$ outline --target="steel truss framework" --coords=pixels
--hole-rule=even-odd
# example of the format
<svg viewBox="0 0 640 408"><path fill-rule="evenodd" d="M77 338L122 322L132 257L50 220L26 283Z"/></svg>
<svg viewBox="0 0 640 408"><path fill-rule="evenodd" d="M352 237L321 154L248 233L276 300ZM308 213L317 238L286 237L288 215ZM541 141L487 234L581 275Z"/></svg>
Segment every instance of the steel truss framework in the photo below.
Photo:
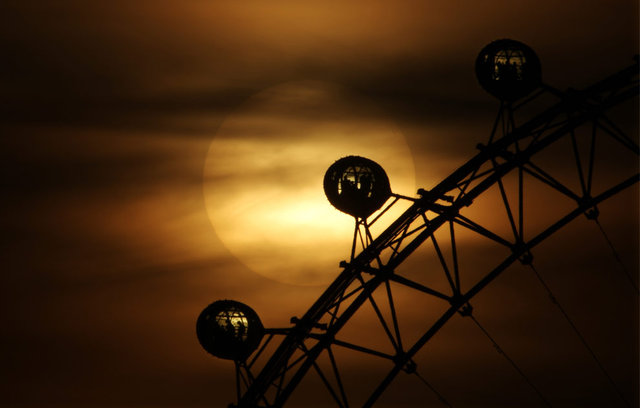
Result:
<svg viewBox="0 0 640 408"><path fill-rule="evenodd" d="M357 220L351 260L341 262L342 271L302 317L292 319L293 327L285 329L268 329L261 348L246 362L236 362L239 407L282 407L308 371L316 371L339 407L351 407L333 350L340 347L388 360L391 367L386 376L371 392L362 407L371 407L399 373L415 371L414 356L455 314L471 314L470 300L517 260L527 265L532 262L531 249L580 215L597 220L599 203L639 181L639 173L630 174L594 192L595 150L605 139L620 146L636 160L639 152L637 143L621 131L606 115L610 109L638 95L638 58L635 64L581 91L559 92L545 85L528 99L516 105L503 103L487 144L478 146L478 154L429 191L421 190L407 210L374 239L369 227L378 221ZM414 343L403 344L390 282L411 288L444 303L447 310L426 328ZM505 249L506 256L478 280L462 287L455 230L466 229L486 238ZM573 202L572 209L539 231L531 233L526 222L524 178L534 178ZM383 352L341 340L338 335L360 307L367 303L371 304L393 347L394 353ZM442 279L446 279L447 293L406 277L397 271L397 267L419 247L430 241L442 267ZM461 213L492 186L498 190L511 233L491 230ZM578 190L558 180L536 163L536 155L561 139L569 141L571 154L565 159L574 162L579 182ZM514 117L519 110L548 95L556 99L553 105L520 125L516 125ZM391 318L385 319L372 295L379 290L388 301ZM577 128L586 129L587 155L578 146ZM441 247L443 242L436 239L436 231L446 234L451 256L446 257ZM331 364L328 373L319 367L317 360L325 352ZM282 342L269 357L265 351L273 339L282 336ZM507 174L517 180L514 192L510 196L506 180ZM405 197L396 196L390 205ZM356 254L356 246L363 246L362 251Z"/></svg>

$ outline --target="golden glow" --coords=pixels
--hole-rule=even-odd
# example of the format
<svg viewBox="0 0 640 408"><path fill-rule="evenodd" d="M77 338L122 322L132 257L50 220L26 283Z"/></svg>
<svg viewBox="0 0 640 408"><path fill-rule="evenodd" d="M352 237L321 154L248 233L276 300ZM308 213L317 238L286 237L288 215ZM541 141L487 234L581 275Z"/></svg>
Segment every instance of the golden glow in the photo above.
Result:
<svg viewBox="0 0 640 408"><path fill-rule="evenodd" d="M216 322L220 327L225 329L228 333L243 341L247 339L248 320L244 314L236 309L222 311L216 315Z"/></svg>
<svg viewBox="0 0 640 408"><path fill-rule="evenodd" d="M494 64L494 71L492 74L492 79L496 80L500 80L504 78L522 80L523 78L523 67L526 63L526 60L522 51L517 49L508 49L504 50L500 50L494 57L493 66Z"/></svg>
<svg viewBox="0 0 640 408"><path fill-rule="evenodd" d="M211 144L204 171L204 191L209 217L219 237L228 249L251 269L269 278L283 282L304 285L325 283L332 280L338 272L338 262L348 256L354 227L353 218L334 209L324 195L322 181L326 170L335 160L348 155L361 155L377 162L387 171L393 191L405 195L414 195L415 181L413 159L405 139L392 124L371 107L359 101L348 101L341 98L340 88L331 84L306 81L285 84L268 89L252 97L223 123Z"/></svg>

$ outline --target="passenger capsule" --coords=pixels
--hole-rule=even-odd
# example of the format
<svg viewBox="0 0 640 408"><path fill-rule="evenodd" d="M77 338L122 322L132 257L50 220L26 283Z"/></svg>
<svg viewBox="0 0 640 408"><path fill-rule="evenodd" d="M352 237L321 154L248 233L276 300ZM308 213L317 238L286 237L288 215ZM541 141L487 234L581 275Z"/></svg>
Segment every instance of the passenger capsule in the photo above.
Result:
<svg viewBox="0 0 640 408"><path fill-rule="evenodd" d="M485 90L499 99L505 101L514 101L527 95L540 86L541 82L541 66L538 57L530 47L518 41L507 39L500 39L492 42L482 49L476 60L475 68L478 81Z"/></svg>
<svg viewBox="0 0 640 408"><path fill-rule="evenodd" d="M358 218L366 218L376 211L387 201L391 194L389 180L383 168L375 162L366 158L358 156L348 156L340 159L331 165L325 174L324 181L324 191L330 203L339 210Z"/></svg>
<svg viewBox="0 0 640 408"><path fill-rule="evenodd" d="M206 351L219 358L240 361L244 361L259 345L264 334L264 328L256 312L248 306L242 303L230 300L221 300L212 303L203 310L197 320L196 331L199 342Z"/></svg>

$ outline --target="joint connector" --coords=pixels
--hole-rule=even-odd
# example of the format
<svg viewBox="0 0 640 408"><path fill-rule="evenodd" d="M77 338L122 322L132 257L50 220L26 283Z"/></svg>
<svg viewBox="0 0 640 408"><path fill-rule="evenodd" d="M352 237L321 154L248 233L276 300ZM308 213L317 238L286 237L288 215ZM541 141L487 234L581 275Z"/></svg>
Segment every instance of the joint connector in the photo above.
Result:
<svg viewBox="0 0 640 408"><path fill-rule="evenodd" d="M464 207L467 207L471 205L473 201L467 194L463 195L456 201L459 203Z"/></svg>
<svg viewBox="0 0 640 408"><path fill-rule="evenodd" d="M417 369L417 365L413 360L409 360L404 366L403 369L406 373L411 374L415 373Z"/></svg>
<svg viewBox="0 0 640 408"><path fill-rule="evenodd" d="M587 219L592 220L597 220L597 219L599 215L599 211L597 207L593 207L585 211L585 213L584 213Z"/></svg>
<svg viewBox="0 0 640 408"><path fill-rule="evenodd" d="M458 312L461 316L466 317L471 316L473 311L473 307L468 303L464 305L463 305Z"/></svg>
<svg viewBox="0 0 640 408"><path fill-rule="evenodd" d="M519 259L520 262L524 265L529 265L531 264L533 260L533 255L529 252L524 253Z"/></svg>

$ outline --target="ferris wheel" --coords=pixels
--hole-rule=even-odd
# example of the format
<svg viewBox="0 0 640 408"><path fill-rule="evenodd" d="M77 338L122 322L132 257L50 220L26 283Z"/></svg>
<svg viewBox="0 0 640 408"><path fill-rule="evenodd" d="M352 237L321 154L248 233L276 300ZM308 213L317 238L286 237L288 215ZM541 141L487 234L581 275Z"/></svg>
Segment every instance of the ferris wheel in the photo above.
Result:
<svg viewBox="0 0 640 408"><path fill-rule="evenodd" d="M543 407L554 403L508 352L503 349L476 316L472 301L485 288L513 264L520 264L529 269L570 329L575 332L578 345L585 348L615 396L612 406L631 406L633 397L625 394L603 364L536 265L536 247L578 217L585 217L598 227L615 259L621 262L615 248L599 221L601 203L638 182L637 162L640 151L636 140L623 132L608 113L638 96L638 57L634 64L581 90L560 91L541 82L541 64L533 50L520 42L505 39L492 42L478 54L475 69L481 87L500 100L500 108L487 140L477 145L478 153L430 190L419 189L416 198L393 192L383 167L359 155L343 157L330 166L324 177L324 190L331 205L356 219L350 257L340 263L341 272L301 317L293 317L288 328L264 328L256 312L245 304L229 300L216 301L204 309L197 322L197 335L202 346L212 355L235 362L238 401L229 406L244 408L285 406L305 379L313 375L324 387L336 407L372 407L401 373L416 375L442 407L457 405L422 376L416 361L418 353L456 315L472 322L513 368ZM381 362L387 370L381 379L358 385L358 393L354 393L339 360L351 354ZM439 312L425 315L423 326L409 330L402 323L405 292L421 298ZM382 332L383 344L365 344L350 326L366 308ZM472 241L482 240L490 249L483 264L470 265L460 261ZM435 267L402 269L405 261L418 252L431 254ZM572 168L573 180L566 180L553 175L559 156L563 166ZM636 300L638 295L637 279L623 267L619 268ZM389 220L390 209L403 208L400 217ZM545 190L544 200L553 200L554 205L541 204L539 190ZM626 159L637 166L615 166Z"/></svg>

